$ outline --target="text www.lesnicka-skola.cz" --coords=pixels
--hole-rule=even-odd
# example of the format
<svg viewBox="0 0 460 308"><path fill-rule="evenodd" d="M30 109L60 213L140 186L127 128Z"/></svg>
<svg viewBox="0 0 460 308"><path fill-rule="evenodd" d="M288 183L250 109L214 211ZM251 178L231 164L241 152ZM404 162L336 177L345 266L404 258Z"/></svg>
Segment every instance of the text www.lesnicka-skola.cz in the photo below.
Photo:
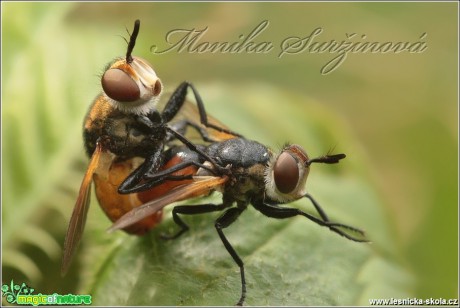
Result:
<svg viewBox="0 0 460 308"><path fill-rule="evenodd" d="M402 305L406 306L409 305L437 305L435 306L444 305L452 305L459 306L459 299L430 298L426 299L414 298L388 298L386 299L369 299L369 304L377 306L384 306L389 305L387 306Z"/></svg>

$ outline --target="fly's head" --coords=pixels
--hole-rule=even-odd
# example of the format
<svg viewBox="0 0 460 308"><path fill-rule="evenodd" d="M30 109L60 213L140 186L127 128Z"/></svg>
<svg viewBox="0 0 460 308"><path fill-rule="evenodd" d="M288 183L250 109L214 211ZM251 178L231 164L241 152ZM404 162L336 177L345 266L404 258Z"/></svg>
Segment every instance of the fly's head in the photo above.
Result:
<svg viewBox="0 0 460 308"><path fill-rule="evenodd" d="M310 165L313 163L328 163L326 164L338 163L341 159L345 158L345 154L327 155L316 158L310 159L304 149L298 145L285 145L278 155L272 157L265 171L265 192L267 197L279 203L287 203L299 199L305 195L305 186L308 175L310 171Z"/></svg>
<svg viewBox="0 0 460 308"><path fill-rule="evenodd" d="M129 41L126 57L116 59L113 63L109 64L101 78L101 82L105 98L122 112L141 115L147 114L155 108L163 89L162 83L151 65L146 60L139 57L135 57L131 55L139 30L140 22L137 20Z"/></svg>

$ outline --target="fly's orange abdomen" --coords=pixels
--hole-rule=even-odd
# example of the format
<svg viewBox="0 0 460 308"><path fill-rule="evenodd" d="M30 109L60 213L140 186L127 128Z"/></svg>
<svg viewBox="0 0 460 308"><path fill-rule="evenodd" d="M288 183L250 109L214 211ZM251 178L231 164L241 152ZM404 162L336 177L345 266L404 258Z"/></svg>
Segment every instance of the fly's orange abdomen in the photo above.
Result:
<svg viewBox="0 0 460 308"><path fill-rule="evenodd" d="M136 158L120 162L112 162L107 168L98 168L93 177L95 184L97 198L101 207L112 222L116 221L122 216L133 209L143 204L145 199L141 200L138 193L128 194L123 195L118 193L118 188L119 186L133 170ZM157 213L147 217L133 225L126 228L123 230L129 233L138 235L142 235L162 221L162 211L158 211Z"/></svg>

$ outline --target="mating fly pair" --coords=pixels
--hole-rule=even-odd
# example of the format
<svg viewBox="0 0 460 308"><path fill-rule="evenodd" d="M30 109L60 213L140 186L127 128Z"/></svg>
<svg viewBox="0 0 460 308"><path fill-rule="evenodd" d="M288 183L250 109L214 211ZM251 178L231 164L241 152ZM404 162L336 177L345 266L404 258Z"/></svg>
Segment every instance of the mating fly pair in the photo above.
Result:
<svg viewBox="0 0 460 308"><path fill-rule="evenodd" d="M67 269L82 233L88 207L91 180L95 182L97 198L102 208L114 223L110 230L122 229L131 233L142 234L160 222L164 207L177 201L206 196L215 191L222 192L222 204L179 205L172 208L173 221L179 226L178 232L164 238L175 239L189 229L180 215L191 215L219 211L225 211L215 222L215 228L226 249L240 268L241 292L237 305L243 305L246 295L246 283L243 262L222 231L231 225L250 204L266 216L281 219L301 215L353 241L366 242L363 231L347 225L332 222L316 201L304 189L312 163L334 164L345 158L345 154L329 155L311 159L300 146L288 144L277 154L258 142L243 138L207 116L201 99L195 88L187 83L182 83L171 96L161 113L154 106L162 90L162 85L152 68L146 61L131 55L139 28L138 20L130 39L126 57L111 64L102 77L103 93L94 102L85 120L84 129L85 147L91 160L83 181L70 223L64 247L63 272ZM298 209L279 205L287 204L305 197L312 202L319 217L310 214ZM188 126L197 130L204 144L195 144L183 136ZM199 110L185 103L187 88L192 88ZM185 113L187 108L191 108L199 115L200 121L185 117L175 120ZM177 145L176 140L182 141L183 145Z"/></svg>

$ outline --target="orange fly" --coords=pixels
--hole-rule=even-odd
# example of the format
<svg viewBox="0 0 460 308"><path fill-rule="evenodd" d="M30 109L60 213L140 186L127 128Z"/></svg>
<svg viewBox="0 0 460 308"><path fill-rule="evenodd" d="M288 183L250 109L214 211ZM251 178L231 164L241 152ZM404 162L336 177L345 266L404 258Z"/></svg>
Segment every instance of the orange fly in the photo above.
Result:
<svg viewBox="0 0 460 308"><path fill-rule="evenodd" d="M127 180L137 180L147 173L153 173L171 165L165 165L164 152L175 140L181 141L193 150L200 151L197 147L181 134L192 128L203 141L220 140L240 135L232 132L206 114L201 97L193 85L183 81L164 104L159 112L159 99L163 91L163 85L152 67L146 60L132 55L140 27L140 21L136 20L128 45L126 56L115 60L108 64L101 80L103 91L93 102L84 120L83 131L85 149L90 159L69 224L65 240L61 273L66 274L83 232L90 201L91 185L94 181L96 196L102 209L112 221L116 221L126 213L157 196L163 194L164 189L182 184L177 180L160 188L126 195L118 192L120 184ZM129 233L142 235L161 221L163 212L159 211L123 229ZM196 102L196 106L185 100L189 87L193 92Z"/></svg>

